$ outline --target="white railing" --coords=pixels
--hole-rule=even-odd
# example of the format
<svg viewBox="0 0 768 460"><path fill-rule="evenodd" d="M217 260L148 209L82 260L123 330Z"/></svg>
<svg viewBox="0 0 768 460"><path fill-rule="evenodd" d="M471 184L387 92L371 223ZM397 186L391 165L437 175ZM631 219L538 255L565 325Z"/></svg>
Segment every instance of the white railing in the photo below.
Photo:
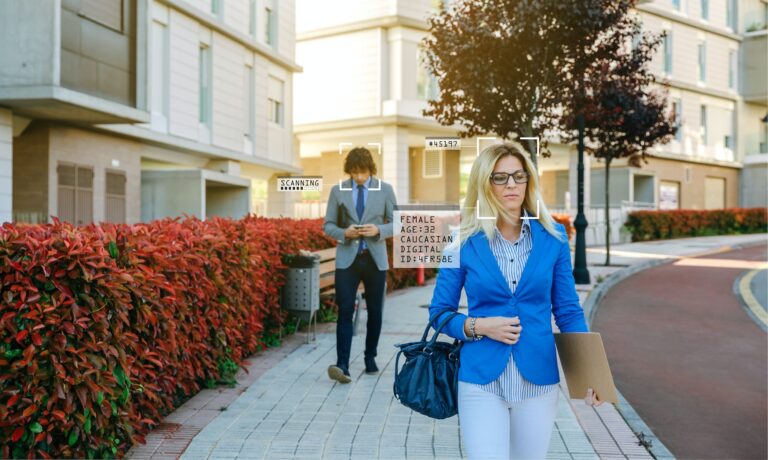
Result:
<svg viewBox="0 0 768 460"><path fill-rule="evenodd" d="M624 200L619 206L613 206L609 207L610 238L612 244L618 244L630 242L631 235L622 229L627 217L628 213L639 210L655 210L656 206L652 203L632 202ZM588 224L585 232L586 242L587 246L599 246L605 244L605 209L602 207L594 207L585 209L585 214ZM570 215L572 223L576 216L576 211L574 207L569 210L562 208L549 208L552 213Z"/></svg>
<svg viewBox="0 0 768 460"><path fill-rule="evenodd" d="M320 218L325 216L327 201L311 200L296 202L294 205L294 218Z"/></svg>

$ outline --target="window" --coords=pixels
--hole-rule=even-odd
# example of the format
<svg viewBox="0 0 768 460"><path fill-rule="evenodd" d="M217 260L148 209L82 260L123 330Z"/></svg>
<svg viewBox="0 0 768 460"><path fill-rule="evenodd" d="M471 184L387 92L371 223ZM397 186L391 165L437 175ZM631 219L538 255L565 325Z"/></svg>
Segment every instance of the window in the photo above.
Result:
<svg viewBox="0 0 768 460"><path fill-rule="evenodd" d="M707 136L707 109L705 105L701 105L700 110L700 143L703 145L707 145L708 141Z"/></svg>
<svg viewBox="0 0 768 460"><path fill-rule="evenodd" d="M736 0L726 0L726 25L735 32L737 29L737 5Z"/></svg>
<svg viewBox="0 0 768 460"><path fill-rule="evenodd" d="M674 9L680 11L681 9L681 1L683 0L672 0L672 5Z"/></svg>
<svg viewBox="0 0 768 460"><path fill-rule="evenodd" d="M736 50L729 50L729 89L736 89L737 83L737 73L738 59L738 55Z"/></svg>
<svg viewBox="0 0 768 460"><path fill-rule="evenodd" d="M681 99L674 99L672 103L672 108L674 116L674 121L676 129L675 136L675 140L680 142L683 138L682 127L682 103Z"/></svg>
<svg viewBox="0 0 768 460"><path fill-rule="evenodd" d="M252 37L256 37L257 29L257 0L249 0L249 33Z"/></svg>
<svg viewBox="0 0 768 460"><path fill-rule="evenodd" d="M265 43L271 46L276 46L276 29L277 25L276 20L276 14L274 9L271 5L265 8L265 38L264 36Z"/></svg>
<svg viewBox="0 0 768 460"><path fill-rule="evenodd" d="M107 171L106 178L105 220L108 222L119 223L126 223L126 176L124 172L116 171Z"/></svg>
<svg viewBox="0 0 768 460"><path fill-rule="evenodd" d="M663 40L663 46L664 72L669 75L672 73L673 60L672 51L672 30L667 30Z"/></svg>
<svg viewBox="0 0 768 460"><path fill-rule="evenodd" d="M734 138L735 130L735 118L733 110L726 110L726 117L728 121L728 130L724 137L724 148L733 150L735 147L735 136Z"/></svg>
<svg viewBox="0 0 768 460"><path fill-rule="evenodd" d="M214 16L221 17L223 12L223 0L212 0L211 3L211 11Z"/></svg>
<svg viewBox="0 0 768 460"><path fill-rule="evenodd" d="M209 133L211 122L211 60L209 47L201 44L199 51L199 121L202 129Z"/></svg>
<svg viewBox="0 0 768 460"><path fill-rule="evenodd" d="M268 108L269 112L268 116L270 121L274 123L282 126L284 118L283 113L283 104L284 82L274 77L270 76L268 83Z"/></svg>
<svg viewBox="0 0 768 460"><path fill-rule="evenodd" d="M442 177L443 163L443 152L439 150L425 150L423 156L423 178L438 178Z"/></svg>
<svg viewBox="0 0 768 460"><path fill-rule="evenodd" d="M80 16L121 33L123 32L123 0L82 0L78 13Z"/></svg>
<svg viewBox="0 0 768 460"><path fill-rule="evenodd" d="M707 20L709 19L709 1L707 0L701 0L701 15L702 19Z"/></svg>
<svg viewBox="0 0 768 460"><path fill-rule="evenodd" d="M166 26L160 23L152 21L152 40L153 44L150 49L151 57L151 66L150 70L151 76L151 120L152 128L159 131L167 132L168 127L169 99L169 58L168 60L169 48L168 31Z"/></svg>
<svg viewBox="0 0 768 460"><path fill-rule="evenodd" d="M63 221L69 222L75 225L83 225L93 222L93 169L89 167L60 163L57 168L58 182L58 217Z"/></svg>
<svg viewBox="0 0 768 460"><path fill-rule="evenodd" d="M417 56L417 98L424 100L435 100L438 96L438 87L437 78L432 74L427 65L425 55L422 49L419 49Z"/></svg>
<svg viewBox="0 0 768 460"><path fill-rule="evenodd" d="M700 41L698 45L698 73L700 82L706 82L706 42Z"/></svg>
<svg viewBox="0 0 768 460"><path fill-rule="evenodd" d="M244 67L243 87L244 91L244 114L243 112L244 128L243 132L244 138L244 153L251 154L253 150L254 131L255 123L255 75L253 67L248 65Z"/></svg>
<svg viewBox="0 0 768 460"><path fill-rule="evenodd" d="M666 181L662 180L659 184L659 209L679 209L680 182L674 181Z"/></svg>

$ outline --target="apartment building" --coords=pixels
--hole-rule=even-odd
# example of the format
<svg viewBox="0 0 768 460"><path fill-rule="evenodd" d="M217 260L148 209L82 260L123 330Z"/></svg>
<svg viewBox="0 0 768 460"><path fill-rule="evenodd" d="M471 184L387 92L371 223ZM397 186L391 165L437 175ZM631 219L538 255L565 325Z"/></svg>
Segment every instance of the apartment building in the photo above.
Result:
<svg viewBox="0 0 768 460"><path fill-rule="evenodd" d="M437 84L422 65L418 43L428 32L426 18L434 12L438 2L385 0L316 2L301 0L297 2L297 61L305 71L296 77L295 131L304 173L324 176L326 187L322 193L306 193L297 208L297 215L322 215L329 188L341 178L344 149L351 145L371 145L382 179L393 183L400 203L457 203L463 196L468 172L476 153L476 139L463 139L461 151L424 151L425 136L456 136L457 127L443 127L420 114L437 90ZM671 110L677 112L681 131L673 142L655 150L649 163L638 169L614 161L611 173L611 215L615 240L620 239L619 228L627 212L636 209L679 208L704 209L765 204L765 187L758 182L765 173L765 122L759 120L766 115L766 63L765 1L759 0L655 0L641 3L636 10L647 30L671 32L651 65L661 79L667 79L671 87ZM574 146L551 143L552 157L539 160L543 197L553 211L574 214L576 206L576 152ZM589 243L598 243L603 239L604 173L601 163L586 157L585 199L590 223Z"/></svg>
<svg viewBox="0 0 768 460"><path fill-rule="evenodd" d="M437 82L425 68L418 45L428 32L426 19L435 9L437 2L429 0L376 0L362 1L334 0L323 2L299 0L297 4L297 60L304 70L296 79L295 102L295 130L304 174L323 176L324 186L322 193L305 193L303 202L297 204L297 216L322 215L331 186L343 178L343 156L353 146L368 146L376 161L379 177L393 184L399 203L458 203L460 196L461 174L467 175L475 152L475 139L463 139L463 150L425 150L425 137L457 136L457 129L442 126L421 114L429 99L437 96Z"/></svg>
<svg viewBox="0 0 768 460"><path fill-rule="evenodd" d="M637 9L646 30L665 31L667 35L652 65L653 70L670 85L671 109L679 120L678 132L673 141L655 150L649 164L631 174L645 176L627 189L632 200L641 197L660 208L707 209L742 206L766 206L765 176L768 164L768 124L765 118L768 113L768 28L768 2L761 0L657 0L639 4Z"/></svg>
<svg viewBox="0 0 768 460"><path fill-rule="evenodd" d="M294 1L266 0L8 0L0 3L0 186L0 221L43 222L53 216L79 224L103 221L134 222L187 214L203 218L217 215L237 217L253 212L269 215L288 215L295 197L277 192L276 177L301 171L293 143L292 116L293 74L302 70L295 62Z"/></svg>

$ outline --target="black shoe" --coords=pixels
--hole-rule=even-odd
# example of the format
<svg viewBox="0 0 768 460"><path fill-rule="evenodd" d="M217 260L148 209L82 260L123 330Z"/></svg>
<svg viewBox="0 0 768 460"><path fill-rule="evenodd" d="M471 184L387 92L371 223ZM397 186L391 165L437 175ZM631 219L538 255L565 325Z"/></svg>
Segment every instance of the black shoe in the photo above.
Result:
<svg viewBox="0 0 768 460"><path fill-rule="evenodd" d="M343 384L351 383L351 376L348 370L342 368L336 365L332 365L328 367L328 374L331 379Z"/></svg>
<svg viewBox="0 0 768 460"><path fill-rule="evenodd" d="M364 358L365 364L365 373L368 374L375 374L379 372L379 370L373 357L366 357Z"/></svg>

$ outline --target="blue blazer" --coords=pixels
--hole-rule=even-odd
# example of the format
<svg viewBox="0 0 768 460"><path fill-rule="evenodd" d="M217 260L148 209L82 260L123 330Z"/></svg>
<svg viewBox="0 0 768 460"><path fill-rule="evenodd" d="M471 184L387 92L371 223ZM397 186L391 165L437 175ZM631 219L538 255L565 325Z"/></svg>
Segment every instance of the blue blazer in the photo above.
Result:
<svg viewBox="0 0 768 460"><path fill-rule="evenodd" d="M539 385L558 383L559 377L554 336L551 325L551 312L561 332L589 332L575 287L568 241L561 242L553 236L536 220L531 220L532 249L513 295L494 257L485 233L481 231L471 235L459 250L460 263L458 268L440 268L429 311L431 320L442 320L434 317L443 310L457 311L462 287L466 291L469 316L481 317L504 316L509 317L518 316L522 327L519 341L512 346L486 337L478 341L465 341L460 354L459 380L479 384L486 384L498 378L505 368L511 352L520 372L526 380ZM445 326L442 332L458 340L464 340L464 325L467 315L459 314ZM565 236L565 227L556 222L557 231Z"/></svg>

